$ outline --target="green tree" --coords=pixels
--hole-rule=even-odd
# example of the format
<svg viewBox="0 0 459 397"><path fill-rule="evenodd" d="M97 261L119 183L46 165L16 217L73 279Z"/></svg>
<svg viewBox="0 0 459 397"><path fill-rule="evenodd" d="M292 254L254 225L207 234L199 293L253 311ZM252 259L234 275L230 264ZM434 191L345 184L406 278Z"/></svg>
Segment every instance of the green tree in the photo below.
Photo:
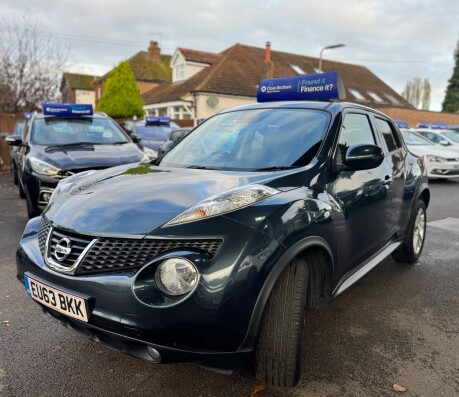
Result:
<svg viewBox="0 0 459 397"><path fill-rule="evenodd" d="M459 112L459 40L455 50L454 56L455 60L455 64L452 76L449 81L442 107L442 111L449 112Z"/></svg>
<svg viewBox="0 0 459 397"><path fill-rule="evenodd" d="M140 117L144 115L143 106L143 101L140 95L140 91L129 63L126 60L117 66L111 73L105 84L104 91L95 110L107 113L109 116L117 118L126 118L136 116Z"/></svg>

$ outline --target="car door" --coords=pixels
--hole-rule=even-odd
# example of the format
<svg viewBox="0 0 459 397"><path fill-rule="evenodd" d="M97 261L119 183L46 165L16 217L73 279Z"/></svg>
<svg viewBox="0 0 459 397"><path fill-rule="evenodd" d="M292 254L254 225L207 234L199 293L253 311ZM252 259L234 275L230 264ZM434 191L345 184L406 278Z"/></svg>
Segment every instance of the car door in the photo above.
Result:
<svg viewBox="0 0 459 397"><path fill-rule="evenodd" d="M392 174L392 168L384 160L381 165L376 168L367 170L334 172L327 186L327 191L336 201L340 209L339 213L334 218L334 228L337 250L336 254L337 260L336 277L340 278L379 250L389 241L391 225L388 217L391 210L387 199L388 183ZM379 135L374 126L372 117L368 112L353 110L344 113L343 118L335 148L334 162L340 164L350 146L357 144L370 144L384 147Z"/></svg>
<svg viewBox="0 0 459 397"><path fill-rule="evenodd" d="M410 201L404 200L404 196L406 173L406 166L405 161L407 154L401 143L401 137L393 122L379 115L373 115L374 123L379 134L383 142L383 148L385 155L385 161L390 170L390 178L385 180L387 191L387 204L392 210L387 213L388 232L390 236L397 234L402 227L401 223L401 219L407 219L407 212L411 208Z"/></svg>

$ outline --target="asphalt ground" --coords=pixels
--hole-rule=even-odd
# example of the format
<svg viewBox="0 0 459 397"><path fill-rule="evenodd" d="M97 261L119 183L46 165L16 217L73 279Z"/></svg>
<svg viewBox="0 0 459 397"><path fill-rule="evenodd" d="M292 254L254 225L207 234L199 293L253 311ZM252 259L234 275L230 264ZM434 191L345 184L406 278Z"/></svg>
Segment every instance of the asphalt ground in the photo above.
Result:
<svg viewBox="0 0 459 397"><path fill-rule="evenodd" d="M229 376L216 373L189 364L171 365L153 365L97 345L66 329L41 313L40 309L26 295L23 287L15 278L15 251L26 221L25 201L20 199L8 173L0 174L0 396L163 396L319 396L394 396L393 383L407 388L403 396L459 396L459 233L450 229L429 226L424 251L418 264L409 266L398 263L389 258L348 290L324 311L310 310L307 315L306 356L303 379L296 388L288 390L269 388L254 394L257 381L246 371L238 371ZM428 212L428 220L459 218L459 181L431 183L432 200ZM447 224L459 226L453 219Z"/></svg>

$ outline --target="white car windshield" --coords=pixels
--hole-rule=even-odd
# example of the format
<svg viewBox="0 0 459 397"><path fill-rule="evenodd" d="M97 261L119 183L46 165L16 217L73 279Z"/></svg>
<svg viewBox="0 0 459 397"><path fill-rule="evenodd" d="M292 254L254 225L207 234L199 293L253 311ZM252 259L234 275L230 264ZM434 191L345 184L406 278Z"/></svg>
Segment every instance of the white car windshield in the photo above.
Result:
<svg viewBox="0 0 459 397"><path fill-rule="evenodd" d="M427 139L415 133L408 131L402 131L402 134L405 142L408 146L413 145L433 145L433 143Z"/></svg>
<svg viewBox="0 0 459 397"><path fill-rule="evenodd" d="M459 143L459 132L453 131L445 131L441 133L447 138L456 143Z"/></svg>

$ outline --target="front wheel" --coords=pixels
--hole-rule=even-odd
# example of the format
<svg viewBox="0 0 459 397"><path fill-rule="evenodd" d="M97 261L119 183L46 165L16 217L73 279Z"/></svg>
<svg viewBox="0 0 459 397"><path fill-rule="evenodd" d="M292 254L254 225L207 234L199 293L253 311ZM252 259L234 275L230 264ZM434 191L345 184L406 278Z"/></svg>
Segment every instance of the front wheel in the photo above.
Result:
<svg viewBox="0 0 459 397"><path fill-rule="evenodd" d="M305 322L305 309L307 296L308 276L308 269L305 261L295 258L282 273L273 290L267 304L261 326L258 344L256 349L255 366L257 379L268 385L275 386L293 387L300 381L302 366L302 351Z"/></svg>
<svg viewBox="0 0 459 397"><path fill-rule="evenodd" d="M18 175L15 163L13 162L11 166L11 170L13 178L14 185L16 185L17 186L19 182L18 181Z"/></svg>
<svg viewBox="0 0 459 397"><path fill-rule="evenodd" d="M400 246L392 253L392 257L399 262L410 263L412 264L416 262L420 256L424 245L426 230L426 208L425 204L422 200L418 200L413 208L412 214L408 226L405 238Z"/></svg>

